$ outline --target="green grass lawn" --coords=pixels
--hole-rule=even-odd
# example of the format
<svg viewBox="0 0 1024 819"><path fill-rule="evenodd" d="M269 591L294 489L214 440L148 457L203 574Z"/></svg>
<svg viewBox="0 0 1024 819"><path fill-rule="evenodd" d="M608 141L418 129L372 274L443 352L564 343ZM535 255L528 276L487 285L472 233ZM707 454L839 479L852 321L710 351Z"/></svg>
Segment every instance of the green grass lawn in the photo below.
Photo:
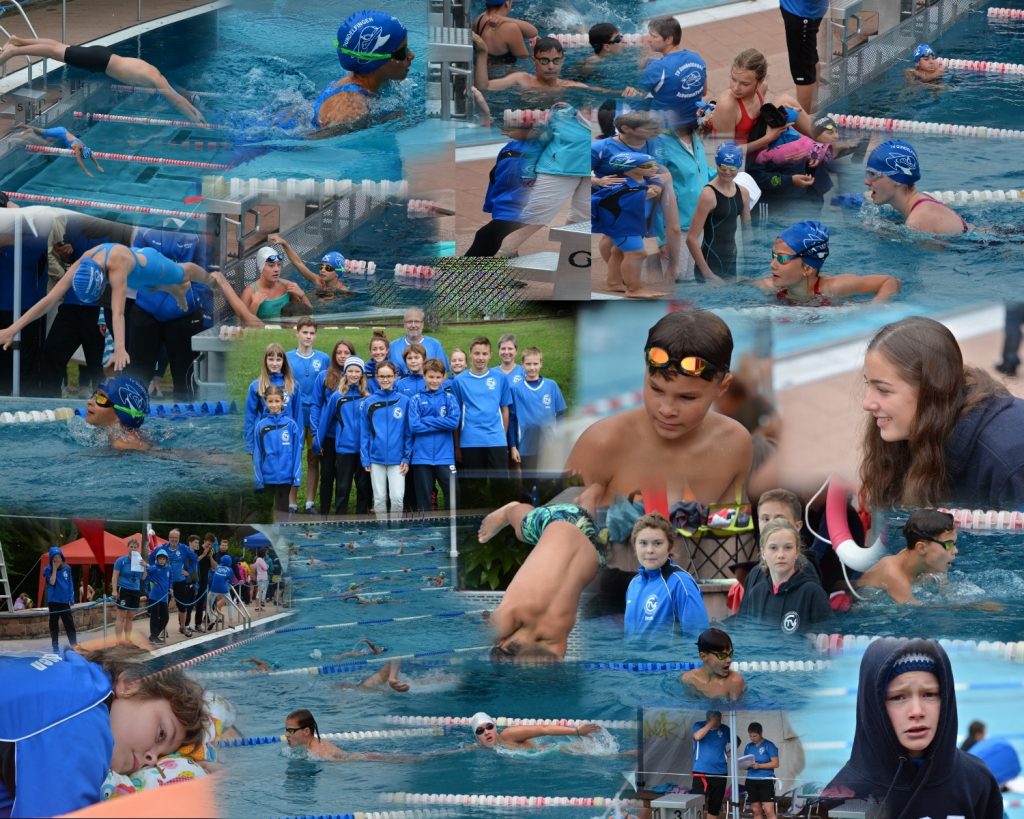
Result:
<svg viewBox="0 0 1024 819"><path fill-rule="evenodd" d="M511 332L518 337L520 353L527 346L536 346L544 353L542 375L557 382L571 411L574 400L575 355L575 319L570 317L557 317L447 325L439 328L425 328L425 334L438 339L448 353L457 346L469 352L470 341L481 334L492 341L492 366L498 366L497 346L499 336ZM229 356L228 373L228 393L242 412L250 383L259 375L266 346L275 342L290 350L296 347L295 331L290 329L248 331L238 340ZM389 339L400 338L405 333L400 321L395 320L393 324L358 327L322 327L313 346L329 354L336 342L341 339L352 342L362 358L368 358L369 343L374 327L382 327ZM300 510L305 502L306 467L303 463L303 483L298 496Z"/></svg>

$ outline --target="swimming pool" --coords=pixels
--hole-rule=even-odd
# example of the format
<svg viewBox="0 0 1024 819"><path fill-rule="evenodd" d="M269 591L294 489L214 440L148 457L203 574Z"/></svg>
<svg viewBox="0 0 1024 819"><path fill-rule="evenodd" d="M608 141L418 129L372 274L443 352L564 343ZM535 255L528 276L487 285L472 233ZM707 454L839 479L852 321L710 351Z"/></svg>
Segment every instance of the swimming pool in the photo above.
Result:
<svg viewBox="0 0 1024 819"><path fill-rule="evenodd" d="M74 117L74 111L179 120L182 116L156 95L139 93L121 94L110 88L114 81L76 69L65 69L67 77L87 80L91 93L70 95L47 112L47 126L62 125L81 138L95 151L224 164L232 159L226 133L190 126L154 126L130 123L90 122ZM104 173L86 177L71 158L26 153L18 147L0 159L0 187L8 191L141 206L194 214L199 206L183 202L199 192L198 177L203 171L187 167L101 160ZM177 89L206 89L216 45L215 13L184 20L118 43L111 48L125 57L140 54L159 68ZM203 97L200 104L209 120L216 120L219 97ZM126 221L119 211L94 207L81 209L95 216ZM132 220L145 224L162 224L164 214L142 214ZM195 142L225 143L219 147L196 149Z"/></svg>
<svg viewBox="0 0 1024 819"><path fill-rule="evenodd" d="M230 174L239 177L311 177L316 178L394 180L403 178L403 161L446 149L450 137L447 125L425 119L425 93L427 18L425 6L415 0L400 0L379 6L400 19L408 31L409 47L416 55L407 78L385 90L377 101L383 122L369 128L324 140L303 140L315 98L326 86L343 75L332 44L339 24L356 10L374 7L372 3L283 0L247 0L222 13L219 27L218 84L233 100L226 119L234 125L237 138L257 149ZM293 111L299 124L293 129L270 127L272 115L284 110ZM272 37L267 30L267 21L273 19Z"/></svg>
<svg viewBox="0 0 1024 819"><path fill-rule="evenodd" d="M967 724L974 719L988 724L988 737L1007 739L1019 755L1024 755L1024 715L1018 706L1024 675L1020 665L1002 661L990 655L966 649L948 649L957 687L958 741L965 737ZM805 782L824 786L849 758L855 727L856 692L860 657L850 656L836 660L831 674L827 675L824 684L833 690L819 692L811 697L810 705L790 715L805 744L807 764L803 776ZM1024 816L1024 809L1012 807L1006 810L1011 819ZM914 633L929 634L926 629L915 629Z"/></svg>
<svg viewBox="0 0 1024 819"><path fill-rule="evenodd" d="M0 444L6 473L4 512L40 515L83 515L110 518L145 519L165 503L193 504L193 509L224 518L216 498L234 497L238 503L252 492L251 462L244 452L240 432L240 415L186 417L173 420L149 416L142 430L155 444L151 452L119 452L109 447L106 432L90 426L80 416L65 422L0 424ZM85 406L76 400L2 398L0 411L46 410L62 406Z"/></svg>

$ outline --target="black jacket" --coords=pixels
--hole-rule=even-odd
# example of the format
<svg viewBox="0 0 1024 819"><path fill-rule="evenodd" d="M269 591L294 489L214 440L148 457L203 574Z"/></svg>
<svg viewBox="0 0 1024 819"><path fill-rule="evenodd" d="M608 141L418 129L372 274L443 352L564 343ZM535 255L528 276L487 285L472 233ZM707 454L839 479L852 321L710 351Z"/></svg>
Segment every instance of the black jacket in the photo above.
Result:
<svg viewBox="0 0 1024 819"><path fill-rule="evenodd" d="M856 799L878 802L872 819L946 819L951 816L966 819L1002 819L1003 807L998 785L983 761L956 748L957 712L951 667L947 656L934 640L882 638L870 643L861 662L858 691L856 730L850 759L825 790L824 796L853 794ZM909 651L923 653L935 659L940 687L941 707L936 734L920 765L913 762L900 744L886 711L886 679L895 660Z"/></svg>
<svg viewBox="0 0 1024 819"><path fill-rule="evenodd" d="M770 575L766 575L760 582L748 583L738 616L752 618L766 623L778 624L785 633L801 632L814 623L829 619L832 615L832 611L826 594L813 570L807 571L798 570L794 576L780 586L778 592L774 593Z"/></svg>
<svg viewBox="0 0 1024 819"><path fill-rule="evenodd" d="M946 444L946 458L949 486L948 500L958 504L987 509L1014 510L1024 508L1024 400L1008 395L998 395L990 398L958 420Z"/></svg>

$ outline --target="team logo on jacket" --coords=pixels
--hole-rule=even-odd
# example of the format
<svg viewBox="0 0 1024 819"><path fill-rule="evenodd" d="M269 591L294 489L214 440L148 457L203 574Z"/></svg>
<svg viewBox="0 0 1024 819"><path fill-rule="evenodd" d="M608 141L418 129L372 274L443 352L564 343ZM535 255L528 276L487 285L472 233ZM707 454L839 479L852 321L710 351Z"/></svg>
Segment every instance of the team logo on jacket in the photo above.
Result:
<svg viewBox="0 0 1024 819"><path fill-rule="evenodd" d="M542 400L543 406L547 407L551 405L551 396L549 395L544 395Z"/></svg>
<svg viewBox="0 0 1024 819"><path fill-rule="evenodd" d="M782 630L787 633L792 633L796 632L800 624L800 618L798 612L794 611L786 613L782 621Z"/></svg>
<svg viewBox="0 0 1024 819"><path fill-rule="evenodd" d="M322 363L319 359L315 359L312 364L314 370L318 372L322 369Z"/></svg>
<svg viewBox="0 0 1024 819"><path fill-rule="evenodd" d="M443 406L439 408L439 414L441 417L445 417L447 413L445 408L447 407Z"/></svg>
<svg viewBox="0 0 1024 819"><path fill-rule="evenodd" d="M493 390L496 388L496 379L490 376L485 382L488 389Z"/></svg>
<svg viewBox="0 0 1024 819"><path fill-rule="evenodd" d="M643 605L645 616L649 618L653 617L657 610L658 606L658 598L657 594L651 594L646 600Z"/></svg>
<svg viewBox="0 0 1024 819"><path fill-rule="evenodd" d="M290 432L287 430L283 430L281 437L281 441L283 445L289 445L291 440Z"/></svg>
<svg viewBox="0 0 1024 819"><path fill-rule="evenodd" d="M393 411L393 417L396 419L401 419L403 415L401 406L396 406Z"/></svg>

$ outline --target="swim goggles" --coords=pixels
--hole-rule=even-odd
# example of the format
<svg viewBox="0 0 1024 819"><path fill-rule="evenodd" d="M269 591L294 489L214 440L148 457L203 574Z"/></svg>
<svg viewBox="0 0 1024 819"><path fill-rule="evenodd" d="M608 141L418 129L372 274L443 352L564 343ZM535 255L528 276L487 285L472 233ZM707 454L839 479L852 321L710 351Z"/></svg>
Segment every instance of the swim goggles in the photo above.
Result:
<svg viewBox="0 0 1024 819"><path fill-rule="evenodd" d="M283 254L279 253L277 254L273 254L266 257L264 264L268 262L272 263L279 262L284 263L286 256Z"/></svg>
<svg viewBox="0 0 1024 819"><path fill-rule="evenodd" d="M731 651L722 652L712 651L704 652L710 655L721 661L732 658L734 652L730 650Z"/></svg>
<svg viewBox="0 0 1024 819"><path fill-rule="evenodd" d="M611 44L617 44L622 43L624 39L623 35L620 33L613 38L608 42Z"/></svg>
<svg viewBox="0 0 1024 819"><path fill-rule="evenodd" d="M328 272L336 272L336 268L328 263L321 262L318 269Z"/></svg>
<svg viewBox="0 0 1024 819"><path fill-rule="evenodd" d="M957 540L943 541L928 537L922 537L918 539L942 545L946 551L951 551L957 547Z"/></svg>
<svg viewBox="0 0 1024 819"><path fill-rule="evenodd" d="M864 174L867 179L874 181L889 176L885 173L872 168L865 168Z"/></svg>
<svg viewBox="0 0 1024 819"><path fill-rule="evenodd" d="M802 255L798 253L794 254L782 254L772 251L771 256L772 260L779 263L781 265L787 264Z"/></svg>
<svg viewBox="0 0 1024 819"><path fill-rule="evenodd" d="M793 254L781 254L771 250L771 256L772 260L784 265L796 258L805 257L820 259L825 259L829 254L827 241L819 241L797 253Z"/></svg>
<svg viewBox="0 0 1024 819"><path fill-rule="evenodd" d="M303 729L299 727L285 727L285 732L287 735L291 735Z"/></svg>
<svg viewBox="0 0 1024 819"><path fill-rule="evenodd" d="M362 60L375 61L391 59L399 60L399 61L408 59L408 44L406 43L393 53L384 53L362 52L344 48L336 38L334 44L338 52Z"/></svg>
<svg viewBox="0 0 1024 819"><path fill-rule="evenodd" d="M667 351L659 347L650 347L645 353L648 366L655 369L666 369L670 367L674 368L684 375L692 377L700 377L706 380L711 381L716 373L728 373L728 367L723 367L698 356L687 356L674 360Z"/></svg>
<svg viewBox="0 0 1024 819"><path fill-rule="evenodd" d="M482 735L485 731L494 729L495 727L494 723L486 723L486 724L479 726L475 729L475 734L478 736Z"/></svg>
<svg viewBox="0 0 1024 819"><path fill-rule="evenodd" d="M535 56L534 59L542 65L561 65L564 61L564 57L549 58L545 57L539 57Z"/></svg>
<svg viewBox="0 0 1024 819"><path fill-rule="evenodd" d="M96 405L102 408L112 408L114 405L110 398L99 390L97 390L92 394L92 399Z"/></svg>

